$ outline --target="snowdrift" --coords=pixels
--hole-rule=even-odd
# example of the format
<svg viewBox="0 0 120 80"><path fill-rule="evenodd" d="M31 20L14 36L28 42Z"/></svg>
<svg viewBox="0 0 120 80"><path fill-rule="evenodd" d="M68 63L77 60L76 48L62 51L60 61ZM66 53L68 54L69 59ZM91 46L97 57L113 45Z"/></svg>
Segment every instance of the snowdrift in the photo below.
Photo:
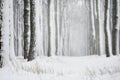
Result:
<svg viewBox="0 0 120 80"><path fill-rule="evenodd" d="M73 74L75 78L80 77L76 80L80 79L78 80L90 79L94 80L96 76L101 76L106 75L106 74L110 76L112 75L120 72L120 57L115 57L107 58L103 56L102 57L96 56L89 56L87 57L48 57L50 58L46 57L39 57L34 60L35 61L28 62L24 62L22 65L22 69L28 72L32 72L37 74L44 75L42 74L54 75L54 77L62 76L66 76L65 75L70 77L70 75L73 76ZM70 80L72 79L67 79ZM61 80L63 80L62 78ZM73 80L75 80L74 78ZM76 76L78 77L75 77Z"/></svg>
<svg viewBox="0 0 120 80"><path fill-rule="evenodd" d="M0 70L0 78L3 78L0 80L120 80L120 76L119 78L120 72L120 56L115 56L108 58L107 58L104 56L89 56L87 57L37 57L35 60L28 62L27 61L20 58L18 58L19 64L21 64L21 69L16 72L12 72L9 68L4 68ZM9 78L4 78L7 77Z"/></svg>

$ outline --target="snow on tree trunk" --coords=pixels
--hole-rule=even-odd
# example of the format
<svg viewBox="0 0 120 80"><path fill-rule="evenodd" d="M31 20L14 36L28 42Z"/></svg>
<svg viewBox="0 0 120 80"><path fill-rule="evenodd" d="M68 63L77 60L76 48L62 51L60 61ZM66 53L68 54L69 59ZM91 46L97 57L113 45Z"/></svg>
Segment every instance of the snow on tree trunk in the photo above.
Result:
<svg viewBox="0 0 120 80"><path fill-rule="evenodd" d="M14 47L14 22L13 18L14 20L13 15L13 0L9 0L9 59L13 67L19 68L17 67L19 66L16 61L15 53L14 50L15 52Z"/></svg>
<svg viewBox="0 0 120 80"><path fill-rule="evenodd" d="M55 19L56 33L56 55L61 56L62 54L62 31L61 33L62 29L62 18L63 18L62 14L63 16L62 9L63 8L62 3L64 1L60 0L62 1L58 0L55 2L55 13L56 11L55 15Z"/></svg>
<svg viewBox="0 0 120 80"><path fill-rule="evenodd" d="M14 38L13 29L14 31L13 26L13 0L4 0L3 3L3 13L2 17L3 15L2 26L2 36L3 44L2 48L3 52L2 51L3 61L3 66L7 65L12 66L10 67L16 66L15 60L14 47Z"/></svg>
<svg viewBox="0 0 120 80"><path fill-rule="evenodd" d="M3 45L2 49L3 47L2 57L3 55L3 66L5 66L5 65L10 63L9 60L9 51L10 53L9 49L10 51L9 46L10 48L9 43L9 16L8 18L9 14L9 3L8 5L9 0L4 0L3 3L3 20L2 25L3 23L2 30L2 35Z"/></svg>
<svg viewBox="0 0 120 80"><path fill-rule="evenodd" d="M91 14L92 26L92 30L93 32L92 33L95 40L95 28L94 15L94 5L93 7L94 3L93 0L90 0L91 4Z"/></svg>
<svg viewBox="0 0 120 80"><path fill-rule="evenodd" d="M39 35L40 41L39 46L40 44L40 49L39 47L40 51L41 52L38 52L40 56L41 56L45 55L43 51L44 51L43 48L44 50L43 43L43 35L44 37L43 32L43 0L39 0L38 4L39 3L38 5L40 5L38 9L38 11L40 11L38 15L40 16L38 16L39 18L39 28L38 28L40 31Z"/></svg>
<svg viewBox="0 0 120 80"><path fill-rule="evenodd" d="M58 16L57 17L58 13L58 7L59 3L58 5L59 0L58 1L56 0L54 2L54 7L55 13L54 11L55 15L55 42L56 48L55 55L57 55L58 51L58 20L57 22L58 18L57 20Z"/></svg>
<svg viewBox="0 0 120 80"><path fill-rule="evenodd" d="M94 13L94 17L95 25L96 36L95 40L96 38L95 42L96 40L96 46L95 44L96 48L96 52L99 56L100 54L100 41L99 37L100 39L99 35L100 37L99 30L100 26L99 25L99 5L98 0L94 0L94 11L95 9Z"/></svg>
<svg viewBox="0 0 120 80"><path fill-rule="evenodd" d="M58 5L57 10L58 15L57 16L58 26L57 24L58 30L58 51L57 55L62 56L62 36L61 38L62 34L62 29L61 31L62 27L62 0L61 1L59 0L57 2Z"/></svg>
<svg viewBox="0 0 120 80"><path fill-rule="evenodd" d="M53 56L55 55L56 47L56 43L55 45L56 41L55 30L56 32L55 28L56 30L55 21L55 10L54 6L56 6L54 4L54 0L50 0L50 4L49 2L50 6L50 9L49 16L50 14L49 19L49 25L50 29L49 27L50 33L50 43L51 43L49 48L52 49L50 51L50 55Z"/></svg>
<svg viewBox="0 0 120 80"><path fill-rule="evenodd" d="M42 23L41 21L42 25L41 27L43 28L43 38L42 36L43 40L43 52L45 56L48 56L49 48L48 49L49 42L48 44L49 40L49 38L48 34L49 36L48 31L49 33L48 28L48 22L49 10L49 6L48 2L50 1L47 0L42 0Z"/></svg>
<svg viewBox="0 0 120 80"><path fill-rule="evenodd" d="M70 30L68 23L69 25L68 17L68 13L69 15L68 10L68 2L70 1L67 0L65 1L63 1L63 9L64 7L63 12L63 28L62 26L63 32L62 31L63 35L63 55L65 56L69 56L70 54L69 50L69 46L70 42L69 43L70 35L69 36L70 32L69 33Z"/></svg>
<svg viewBox="0 0 120 80"><path fill-rule="evenodd" d="M112 55L112 38L110 30L110 3L111 5L110 0L108 0L108 4L107 17L107 27L108 39L109 50L111 57Z"/></svg>
<svg viewBox="0 0 120 80"><path fill-rule="evenodd" d="M104 39L105 41L104 30L104 7L105 3L104 5L105 1L104 0L100 0L102 1L98 0L99 5L98 3L99 13L99 28L100 32L99 30L100 38L99 36L100 40L100 53L101 55L105 54L105 43Z"/></svg>
<svg viewBox="0 0 120 80"><path fill-rule="evenodd" d="M42 16L41 17L42 13L41 15L42 7L41 8L42 4L42 1L40 0L35 0L35 20L36 24L35 25L36 29L35 27L36 40L36 44L35 51L36 55L42 56L43 54L43 45L42 42L43 44L42 35L42 26L40 21ZM41 1L41 2L40 3L40 1Z"/></svg>
<svg viewBox="0 0 120 80"><path fill-rule="evenodd" d="M57 32L58 30L58 55L69 56L70 54L69 50L70 52L69 48L70 50L70 31L69 20L68 20L70 16L67 15L69 15L68 8L69 10L69 6L68 2L70 1L66 0L62 0L58 2L58 9L57 7L58 13L57 11L58 15L57 19L58 18L57 20L60 21L58 23L58 27L57 25L58 29Z"/></svg>
<svg viewBox="0 0 120 80"><path fill-rule="evenodd" d="M24 24L24 18L23 20L24 12L24 8L23 4L24 6L23 2L24 4L23 0L15 0L13 1L14 5L13 3L14 9L14 40L15 50L15 54L18 56L22 56L23 52L24 52L23 44L24 42L23 40L24 36L23 38L24 30L24 26L23 28Z"/></svg>
<svg viewBox="0 0 120 80"><path fill-rule="evenodd" d="M28 55L29 47L29 36L30 22L30 0L24 0L24 59L26 59Z"/></svg>

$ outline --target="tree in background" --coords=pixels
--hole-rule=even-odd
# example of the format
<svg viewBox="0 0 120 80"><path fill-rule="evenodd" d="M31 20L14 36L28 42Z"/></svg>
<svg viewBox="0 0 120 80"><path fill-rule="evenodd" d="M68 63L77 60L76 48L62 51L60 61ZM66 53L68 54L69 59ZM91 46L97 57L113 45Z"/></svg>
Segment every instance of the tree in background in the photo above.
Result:
<svg viewBox="0 0 120 80"><path fill-rule="evenodd" d="M51 0L48 0L48 49L47 56L51 56L51 29L50 26L51 28L50 23L50 6Z"/></svg>

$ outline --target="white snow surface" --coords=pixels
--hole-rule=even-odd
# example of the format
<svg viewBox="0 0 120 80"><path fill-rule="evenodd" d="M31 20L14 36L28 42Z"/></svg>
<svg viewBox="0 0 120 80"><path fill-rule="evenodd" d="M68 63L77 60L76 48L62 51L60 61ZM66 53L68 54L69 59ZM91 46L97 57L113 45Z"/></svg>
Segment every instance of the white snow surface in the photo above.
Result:
<svg viewBox="0 0 120 80"><path fill-rule="evenodd" d="M78 57L57 57L53 56L55 57L38 57L34 60L30 62L26 62L26 61L19 57L18 60L17 60L21 67L22 68L20 68L16 70L11 70L11 68L7 66L3 67L5 68L0 69L0 80L120 80L120 56L113 56L109 58L107 58L104 56L96 56Z"/></svg>

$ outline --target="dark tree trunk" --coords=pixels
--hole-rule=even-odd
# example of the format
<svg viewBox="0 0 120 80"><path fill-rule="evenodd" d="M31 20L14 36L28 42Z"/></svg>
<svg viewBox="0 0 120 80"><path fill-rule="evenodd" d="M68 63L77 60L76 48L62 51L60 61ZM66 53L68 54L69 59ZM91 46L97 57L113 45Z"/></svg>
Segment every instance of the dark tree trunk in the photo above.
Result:
<svg viewBox="0 0 120 80"><path fill-rule="evenodd" d="M3 19L3 0L0 0L0 67L2 67L2 62L3 64L2 59L2 33L3 23L2 25Z"/></svg>
<svg viewBox="0 0 120 80"><path fill-rule="evenodd" d="M105 0L105 10L104 19L105 17L104 22L104 26L105 38L105 49L106 57L110 57L109 46L108 36L107 27L107 16L108 10L107 12L108 8L108 0Z"/></svg>
<svg viewBox="0 0 120 80"><path fill-rule="evenodd" d="M34 59L35 55L35 0L30 0L30 27L31 33L30 44L30 48L29 52L28 61L30 61Z"/></svg>
<svg viewBox="0 0 120 80"><path fill-rule="evenodd" d="M28 35L30 24L29 20L30 22L30 0L24 0L24 59L26 59L28 55L28 51L29 47L28 49L29 45L27 44L29 44L28 37Z"/></svg>
<svg viewBox="0 0 120 80"><path fill-rule="evenodd" d="M47 56L51 56L51 34L50 21L50 6L51 0L48 0L48 49Z"/></svg>
<svg viewBox="0 0 120 80"><path fill-rule="evenodd" d="M112 47L113 51L112 49L113 53L112 51L113 55L116 55L117 53L117 31L118 33L117 26L117 19L118 21L117 16L117 0L112 0L112 6L113 4L112 9L112 28L113 26L112 31Z"/></svg>

